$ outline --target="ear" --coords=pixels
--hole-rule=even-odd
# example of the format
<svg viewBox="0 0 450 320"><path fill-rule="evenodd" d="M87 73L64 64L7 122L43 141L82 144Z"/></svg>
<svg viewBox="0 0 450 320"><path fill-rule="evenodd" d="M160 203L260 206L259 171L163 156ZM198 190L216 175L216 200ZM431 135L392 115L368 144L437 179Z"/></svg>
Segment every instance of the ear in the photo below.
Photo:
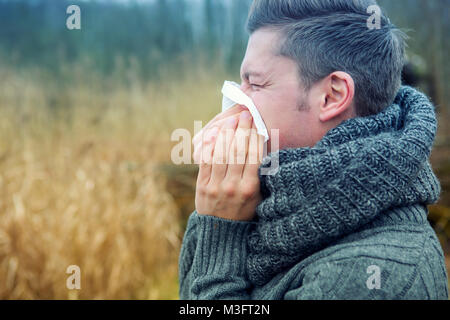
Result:
<svg viewBox="0 0 450 320"><path fill-rule="evenodd" d="M321 104L319 118L321 122L326 122L339 116L348 111L352 107L355 89L353 80L351 76L345 72L337 71L329 75L322 83L323 95L324 99Z"/></svg>

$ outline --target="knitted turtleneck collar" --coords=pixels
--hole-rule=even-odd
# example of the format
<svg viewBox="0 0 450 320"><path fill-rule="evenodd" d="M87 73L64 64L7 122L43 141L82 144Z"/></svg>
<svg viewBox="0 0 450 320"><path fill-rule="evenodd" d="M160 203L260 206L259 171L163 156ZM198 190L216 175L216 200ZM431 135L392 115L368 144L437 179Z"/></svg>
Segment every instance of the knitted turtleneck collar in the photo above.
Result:
<svg viewBox="0 0 450 320"><path fill-rule="evenodd" d="M431 204L439 200L440 186L428 160L434 140L437 126L434 108L426 96L410 87L402 87L398 93L393 104L375 116L347 120L332 130L312 148L289 149L278 152L280 169L277 174L270 176L260 176L263 200L257 209L257 223L248 238L249 251L247 269L250 280L257 285L263 285L276 274L294 265L307 256L323 248L334 241L359 229L366 224L386 214L388 209L416 204ZM269 168L272 155L268 156L261 166Z"/></svg>

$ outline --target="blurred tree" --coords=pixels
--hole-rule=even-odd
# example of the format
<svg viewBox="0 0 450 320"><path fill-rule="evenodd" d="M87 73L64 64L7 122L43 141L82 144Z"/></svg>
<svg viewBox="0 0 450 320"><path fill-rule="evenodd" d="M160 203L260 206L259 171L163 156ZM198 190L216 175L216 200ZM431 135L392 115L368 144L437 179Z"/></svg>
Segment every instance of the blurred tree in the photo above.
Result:
<svg viewBox="0 0 450 320"><path fill-rule="evenodd" d="M425 62L425 71L418 84L423 89L430 95L444 119L448 119L450 114L448 102L450 98L449 81L450 70L447 61L449 46L450 18L449 20L450 0L405 0L399 1L379 0L380 5L385 8L393 22L401 28L405 30L410 37L408 41L409 46L408 51L411 65L419 68L424 66L419 66L420 60ZM449 132L448 123L445 121L440 123L443 132Z"/></svg>
<svg viewBox="0 0 450 320"><path fill-rule="evenodd" d="M246 16L241 13L248 13L250 2L248 1L236 1L236 0L231 3L231 21L227 22L230 24L232 32L231 33L231 38L229 42L229 47L230 49L226 58L226 62L229 67L234 67L238 66L241 62L243 57L248 37L242 32L245 30Z"/></svg>

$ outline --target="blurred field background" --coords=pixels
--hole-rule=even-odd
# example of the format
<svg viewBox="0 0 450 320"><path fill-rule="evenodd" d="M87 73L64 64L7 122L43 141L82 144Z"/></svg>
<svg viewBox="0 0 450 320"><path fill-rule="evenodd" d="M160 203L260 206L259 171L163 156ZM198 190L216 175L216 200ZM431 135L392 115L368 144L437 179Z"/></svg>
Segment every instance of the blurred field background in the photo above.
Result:
<svg viewBox="0 0 450 320"><path fill-rule="evenodd" d="M171 140L171 133L178 128L185 128L193 133L195 119L205 123L220 111L220 89L224 79L239 81L239 65L244 54L247 38L244 27L250 0L60 1L46 0L0 1L0 299L178 299L177 260L187 217L194 210L195 165L176 166L170 161L171 148L177 144ZM405 71L405 80L427 92L436 103L439 116L439 132L432 158L433 167L440 178L443 190L440 203L430 207L430 220L450 258L450 155L448 37L450 0L389 0L379 2L390 14L392 20L401 27L409 30L409 63ZM78 4L81 9L82 30L68 30L66 9L69 4ZM81 270L81 290L67 290L66 267L77 264Z"/></svg>

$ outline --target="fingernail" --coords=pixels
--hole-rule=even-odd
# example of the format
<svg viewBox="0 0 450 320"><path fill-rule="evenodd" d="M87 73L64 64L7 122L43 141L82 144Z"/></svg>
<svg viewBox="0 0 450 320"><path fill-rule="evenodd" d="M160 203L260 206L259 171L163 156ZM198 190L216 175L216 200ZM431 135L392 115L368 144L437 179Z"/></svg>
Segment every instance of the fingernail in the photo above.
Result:
<svg viewBox="0 0 450 320"><path fill-rule="evenodd" d="M241 113L241 119L247 119L245 120L250 119L252 118L250 117L252 117L250 112L246 111L245 111Z"/></svg>
<svg viewBox="0 0 450 320"><path fill-rule="evenodd" d="M219 132L219 128L217 127L213 127L215 128L211 129L211 135L214 136L218 134Z"/></svg>
<svg viewBox="0 0 450 320"><path fill-rule="evenodd" d="M206 141L210 141L211 140L218 134L219 130L217 127L213 127L215 128L210 129L207 134L206 137Z"/></svg>
<svg viewBox="0 0 450 320"><path fill-rule="evenodd" d="M233 118L232 116L229 120L228 118L227 125L231 126L236 125L236 117L234 116Z"/></svg>

